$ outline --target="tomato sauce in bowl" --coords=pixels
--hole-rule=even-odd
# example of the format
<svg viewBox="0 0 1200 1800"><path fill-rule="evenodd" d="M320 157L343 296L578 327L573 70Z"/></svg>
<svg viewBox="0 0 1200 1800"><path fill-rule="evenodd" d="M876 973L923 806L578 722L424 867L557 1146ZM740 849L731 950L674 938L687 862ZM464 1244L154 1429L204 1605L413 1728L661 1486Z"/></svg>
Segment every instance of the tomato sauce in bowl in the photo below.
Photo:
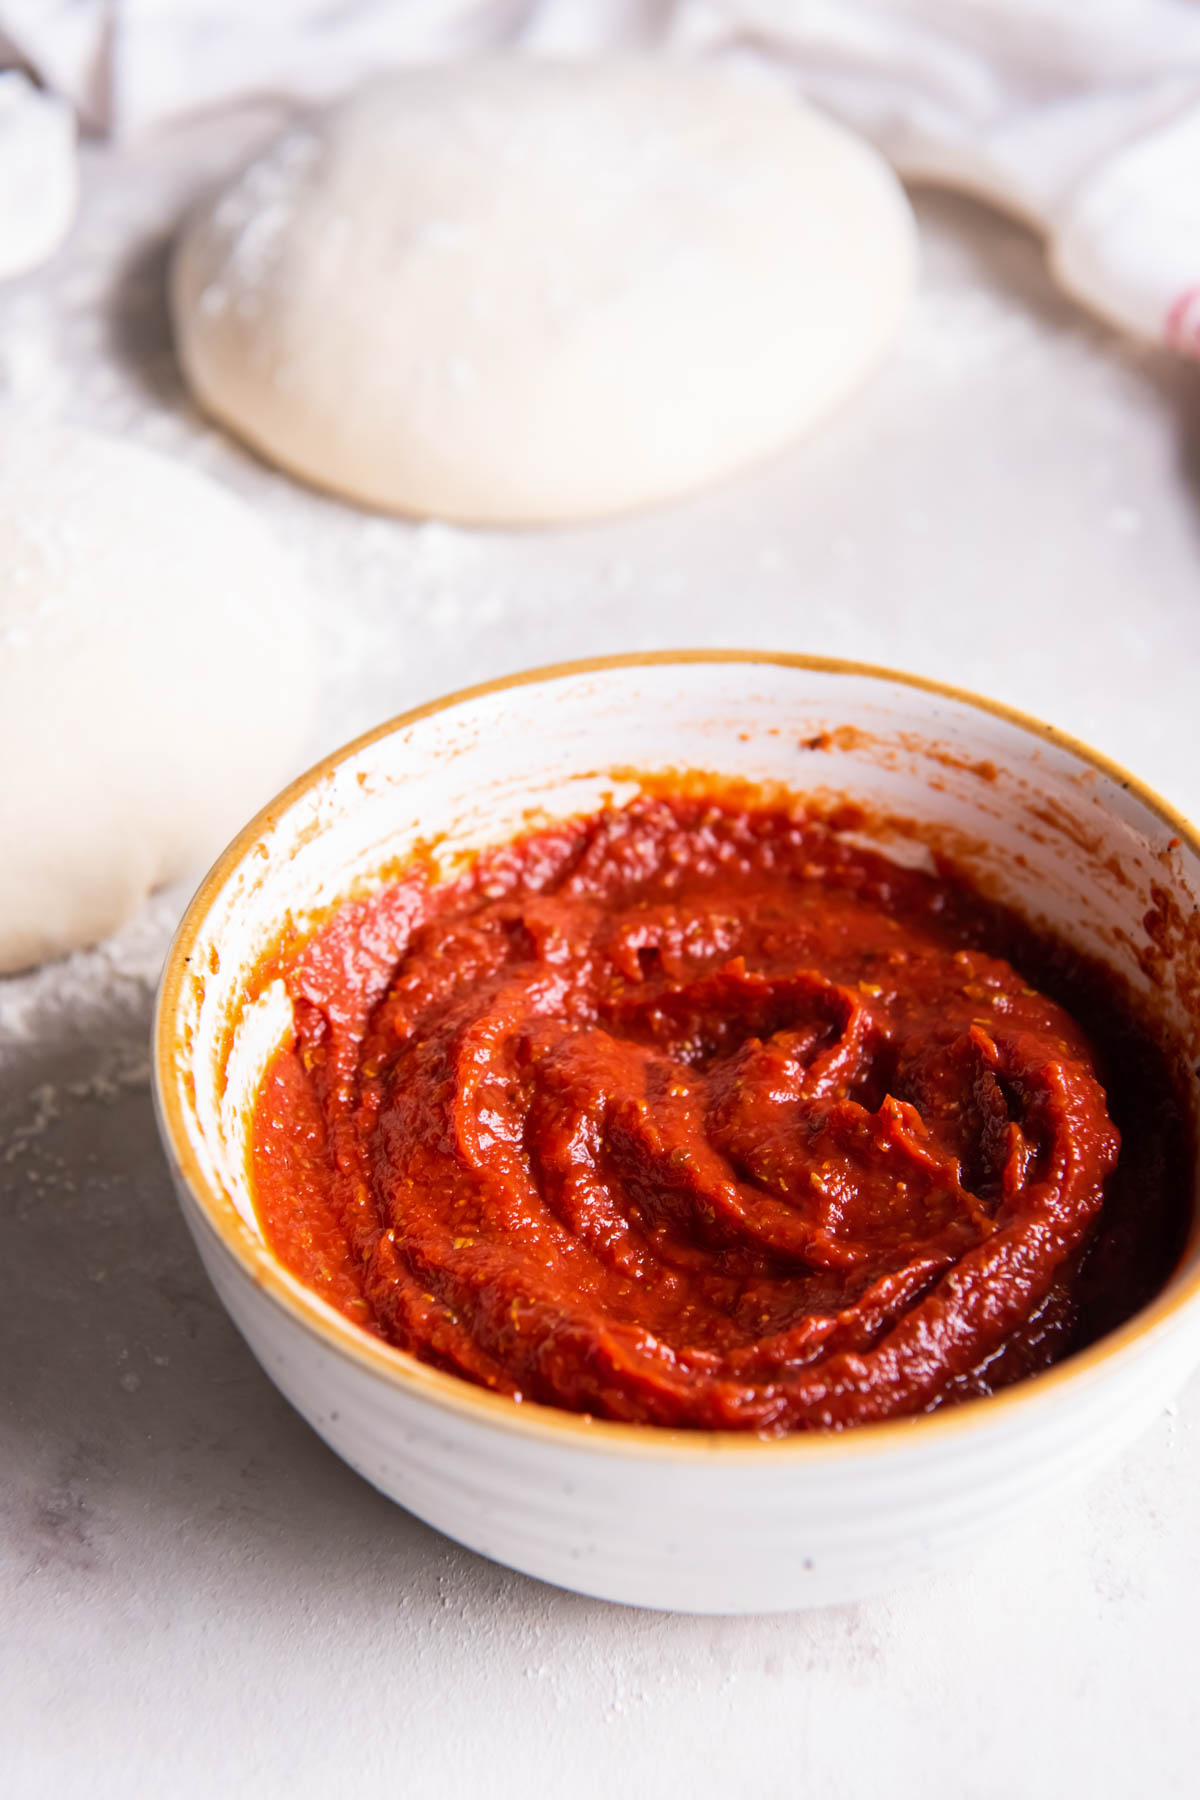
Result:
<svg viewBox="0 0 1200 1800"><path fill-rule="evenodd" d="M653 793L485 851L463 876L438 884L421 864L369 900L348 902L284 963L296 1030L268 1067L255 1104L251 1152L256 1208L269 1244L286 1267L355 1322L397 1348L500 1393L627 1423L781 1434L928 1412L1008 1385L1070 1355L1129 1317L1166 1282L1183 1246L1192 1144L1169 1063L1102 970L984 899L953 873L902 868L794 806L745 805L710 795Z"/></svg>

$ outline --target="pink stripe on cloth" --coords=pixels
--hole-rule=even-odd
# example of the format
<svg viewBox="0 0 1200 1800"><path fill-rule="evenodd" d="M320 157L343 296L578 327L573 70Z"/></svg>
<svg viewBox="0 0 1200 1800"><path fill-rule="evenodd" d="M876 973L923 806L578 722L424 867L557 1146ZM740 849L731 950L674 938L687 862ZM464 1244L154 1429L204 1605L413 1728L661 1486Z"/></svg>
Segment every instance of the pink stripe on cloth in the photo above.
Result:
<svg viewBox="0 0 1200 1800"><path fill-rule="evenodd" d="M1181 292L1173 302L1166 315L1163 332L1164 341L1175 350L1194 357L1200 357L1200 284L1194 284Z"/></svg>

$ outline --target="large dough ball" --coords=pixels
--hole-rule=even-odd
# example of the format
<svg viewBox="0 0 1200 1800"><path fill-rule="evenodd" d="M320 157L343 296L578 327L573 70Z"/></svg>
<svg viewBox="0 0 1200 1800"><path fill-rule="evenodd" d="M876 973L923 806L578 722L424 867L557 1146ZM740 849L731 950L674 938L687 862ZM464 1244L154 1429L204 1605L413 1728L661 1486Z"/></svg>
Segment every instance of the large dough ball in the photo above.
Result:
<svg viewBox="0 0 1200 1800"><path fill-rule="evenodd" d="M269 458L319 485L386 509L474 522L552 522L624 510L686 491L779 447L836 405L884 352L914 277L914 230L902 188L876 153L845 130L761 83L710 69L630 60L572 65L488 60L387 76L282 137L186 226L173 265L173 310L182 365L200 402Z"/></svg>
<svg viewBox="0 0 1200 1800"><path fill-rule="evenodd" d="M311 719L315 665L306 631L295 613L296 579L289 561L245 506L208 479L146 451L77 430L24 428L9 418L0 423L0 862L0 971L11 971L102 937L127 918L150 890L206 861L294 767Z"/></svg>

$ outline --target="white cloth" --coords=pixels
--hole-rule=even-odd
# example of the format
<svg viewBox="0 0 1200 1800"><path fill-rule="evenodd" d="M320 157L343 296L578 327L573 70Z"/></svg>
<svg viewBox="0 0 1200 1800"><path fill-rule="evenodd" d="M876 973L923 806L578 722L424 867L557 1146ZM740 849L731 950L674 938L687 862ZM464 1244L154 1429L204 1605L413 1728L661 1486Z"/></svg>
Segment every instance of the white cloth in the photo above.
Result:
<svg viewBox="0 0 1200 1800"><path fill-rule="evenodd" d="M1195 0L0 0L0 29L47 84L69 97L86 124L122 137L143 132L183 113L265 94L298 101L324 100L381 65L504 48L546 55L578 55L638 48L682 55L756 60L876 141L904 175L972 191L1041 227L1057 278L1087 305L1139 335L1200 356L1200 7Z"/></svg>

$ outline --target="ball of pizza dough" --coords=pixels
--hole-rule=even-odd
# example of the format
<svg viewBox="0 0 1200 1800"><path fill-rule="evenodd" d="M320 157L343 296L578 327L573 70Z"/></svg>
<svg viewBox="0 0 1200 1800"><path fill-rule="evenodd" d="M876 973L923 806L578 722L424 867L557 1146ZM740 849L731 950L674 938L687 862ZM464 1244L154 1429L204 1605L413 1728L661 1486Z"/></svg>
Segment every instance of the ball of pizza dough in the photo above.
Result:
<svg viewBox="0 0 1200 1800"><path fill-rule="evenodd" d="M245 505L205 477L147 451L76 429L38 427L0 419L0 893L0 973L100 940L126 919L154 887L198 869L296 766L311 720L316 668L307 631L296 612L297 576L289 560Z"/></svg>
<svg viewBox="0 0 1200 1800"><path fill-rule="evenodd" d="M21 275L37 267L54 253L69 231L77 206L79 185L75 116L67 100L36 87L21 70L7 69L0 72L0 280Z"/></svg>
<svg viewBox="0 0 1200 1800"><path fill-rule="evenodd" d="M874 149L765 82L709 68L636 59L565 64L487 59L389 75L286 133L186 224L173 261L172 306L181 365L200 403L268 458L319 486L386 510L479 523L552 522L613 513L676 496L781 447L836 406L880 359L895 331L914 277L914 222L901 186Z"/></svg>

